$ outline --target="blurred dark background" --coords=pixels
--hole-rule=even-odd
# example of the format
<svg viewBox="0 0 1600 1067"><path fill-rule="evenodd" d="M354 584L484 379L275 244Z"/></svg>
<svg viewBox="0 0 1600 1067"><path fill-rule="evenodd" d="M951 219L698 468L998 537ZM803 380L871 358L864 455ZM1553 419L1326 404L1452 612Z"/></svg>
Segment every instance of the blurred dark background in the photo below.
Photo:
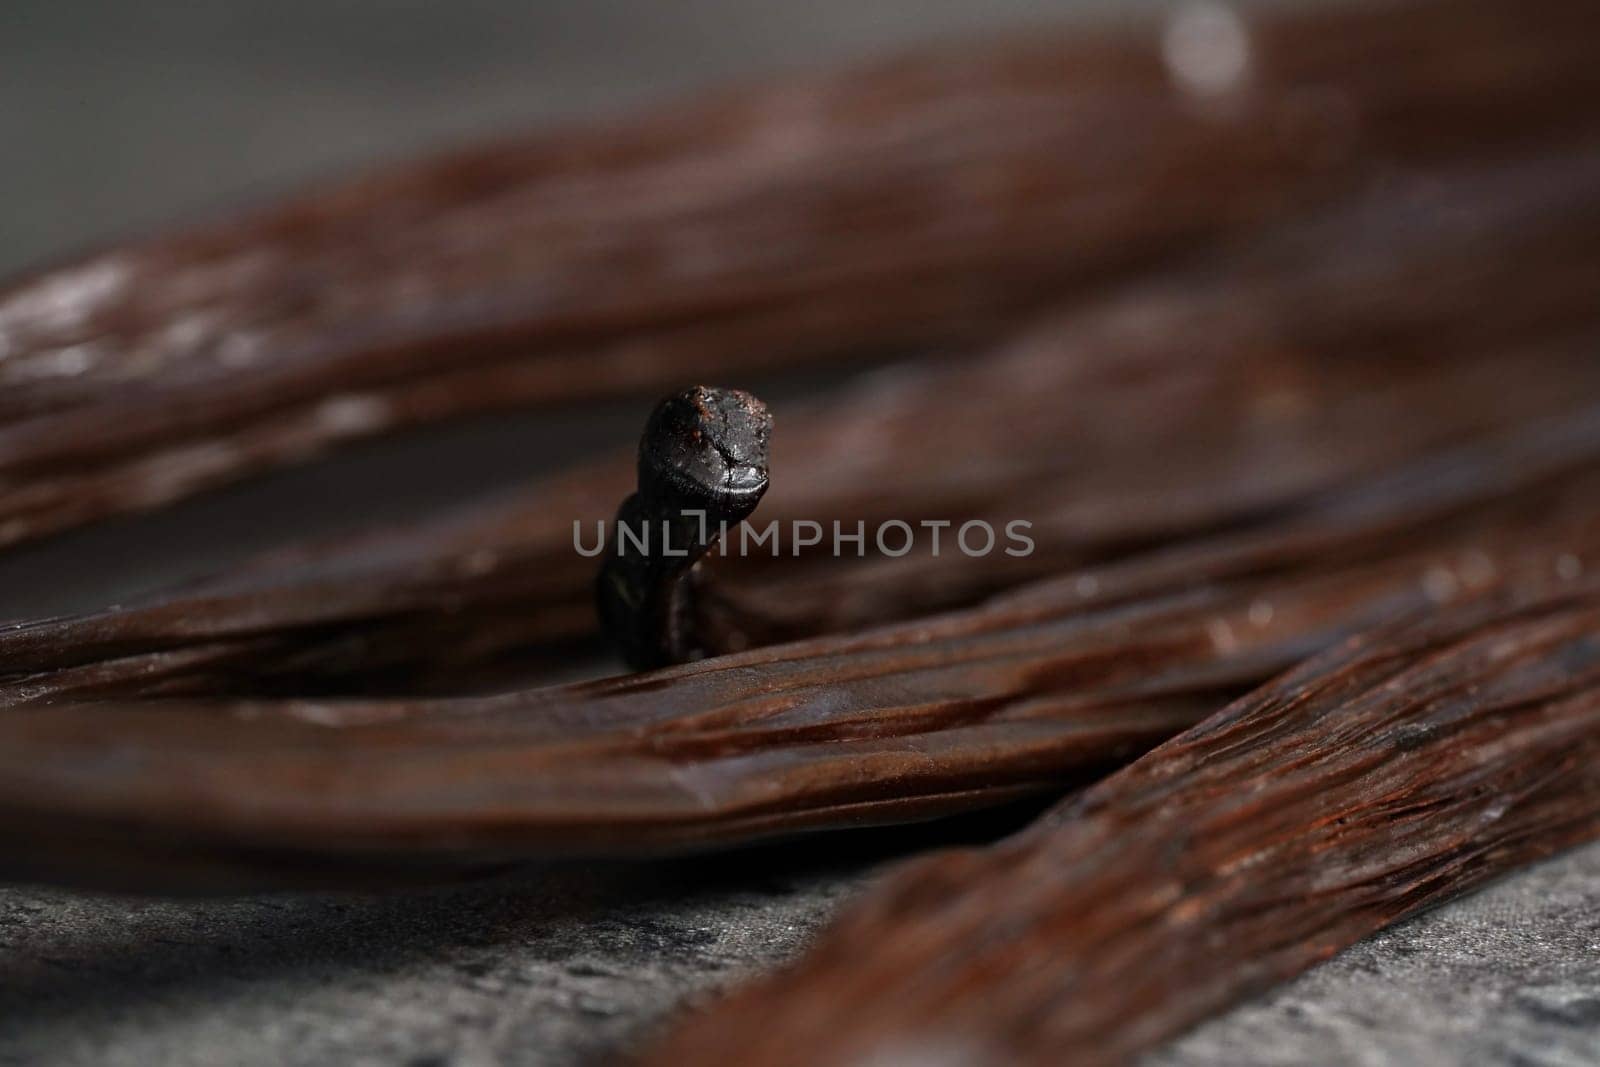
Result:
<svg viewBox="0 0 1600 1067"><path fill-rule="evenodd" d="M483 136L621 111L717 81L756 78L982 28L1011 28L1050 16L1123 13L1152 3L1106 5L1088 0L817 0L804 4L754 4L733 0L592 0L582 3L515 3L508 0L210 0L204 3L129 4L120 0L9 0L0 6L0 143L6 146L0 185L7 208L0 226L0 271L8 272L88 244L282 191L313 178Z"/></svg>

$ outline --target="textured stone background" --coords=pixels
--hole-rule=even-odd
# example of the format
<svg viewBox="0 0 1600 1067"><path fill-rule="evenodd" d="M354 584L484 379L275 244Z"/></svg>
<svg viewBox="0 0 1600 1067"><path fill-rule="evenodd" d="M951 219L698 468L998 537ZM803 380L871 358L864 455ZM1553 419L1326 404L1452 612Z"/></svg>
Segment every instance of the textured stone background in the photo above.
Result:
<svg viewBox="0 0 1600 1067"><path fill-rule="evenodd" d="M883 864L906 850L999 833L1005 819L964 824L833 837L689 862L555 870L489 886L391 895L304 895L221 900L136 900L0 887L0 1064L570 1064L628 1048L667 1012L787 957ZM574 4L407 0L215 0L202 4L7 0L0 4L0 273L172 220L270 194L310 178L488 132L617 110L672 90L836 59L896 44L1086 10L1089 5L1031 0L813 0L805 4L751 4L733 0L592 0ZM1362 944L1284 989L1205 1026L1153 1059L1165 1067L1299 1063L1572 1065L1600 1063L1600 846L1550 863ZM527 472L514 462L531 420L499 419L361 451L309 472L278 476L152 517L112 524L0 559L0 615L31 615L97 605L225 562L295 530L406 515ZM619 411L613 429L625 433L638 413Z"/></svg>
<svg viewBox="0 0 1600 1067"><path fill-rule="evenodd" d="M146 1064L398 1064L414 1067L582 1064L635 1047L670 1012L788 957L893 854L949 836L920 829L812 841L691 862L560 871L490 886L392 895L294 895L221 900L123 900L44 890L0 889L0 1064ZM1600 845L1531 870L1362 943L1285 988L1205 1025L1151 1059L1158 1067L1241 1067L1302 1064L1416 1065L1502 1064L1520 1067L1575 1067L1600 1061Z"/></svg>

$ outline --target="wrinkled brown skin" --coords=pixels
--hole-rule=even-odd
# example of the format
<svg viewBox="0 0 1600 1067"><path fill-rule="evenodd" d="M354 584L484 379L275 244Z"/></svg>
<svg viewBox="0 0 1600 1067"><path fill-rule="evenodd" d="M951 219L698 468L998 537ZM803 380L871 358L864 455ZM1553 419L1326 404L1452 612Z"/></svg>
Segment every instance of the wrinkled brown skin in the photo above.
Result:
<svg viewBox="0 0 1600 1067"><path fill-rule="evenodd" d="M1433 460L1351 489L1264 528L1185 545L1031 587L977 609L848 636L768 648L673 669L579 685L473 699L56 704L0 710L0 853L9 875L124 887L181 889L346 884L449 877L536 858L654 854L734 844L801 830L899 822L983 807L1020 794L1059 789L1115 767L1205 716L1236 695L1349 633L1466 596L1538 594L1600 568L1600 413L1585 420Z"/></svg>
<svg viewBox="0 0 1600 1067"><path fill-rule="evenodd" d="M949 852L910 862L865 896L787 972L736 994L664 1041L648 1063L818 1066L875 1063L1120 1064L1236 1001L1304 970L1381 927L1565 847L1600 836L1600 591L1589 589L1520 606L1472 605L1346 642L1239 701L1067 802L1014 839L986 849Z"/></svg>
<svg viewBox="0 0 1600 1067"><path fill-rule="evenodd" d="M1248 243L1198 270L1123 287L1093 306L1030 324L984 360L910 368L860 384L809 410L786 412L774 446L775 479L759 521L989 518L998 530L1015 517L1033 521L1033 556L835 559L723 560L701 598L706 643L724 651L961 607L1035 577L1120 558L1148 546L1268 520L1339 484L1440 447L1600 399L1600 361L1594 360L1593 309L1600 304L1600 153L1565 152L1398 186ZM434 691L471 691L522 674L594 633L590 592L595 562L574 552L571 523L608 517L631 486L633 457L620 455L576 468L538 489L401 529L285 551L214 581L114 611L0 630L8 699L50 700L61 692L110 696Z"/></svg>
<svg viewBox="0 0 1600 1067"><path fill-rule="evenodd" d="M1175 89L1162 62L1158 26L1131 32L1096 30L920 55L855 72L730 94L625 124L489 146L319 191L251 217L116 249L17 282L0 297L0 544L171 501L350 440L470 412L628 392L888 350L969 342L1086 281L1258 225L1395 173L1580 137L1600 122L1591 103L1599 86L1588 0L1430 0L1253 15L1250 85L1226 100L1196 100Z"/></svg>

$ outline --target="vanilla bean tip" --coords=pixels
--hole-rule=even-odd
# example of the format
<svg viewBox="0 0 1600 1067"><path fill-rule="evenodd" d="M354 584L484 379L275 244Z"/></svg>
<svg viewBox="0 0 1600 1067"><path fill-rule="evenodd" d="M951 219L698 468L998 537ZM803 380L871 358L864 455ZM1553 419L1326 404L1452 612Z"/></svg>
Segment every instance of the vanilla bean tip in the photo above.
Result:
<svg viewBox="0 0 1600 1067"><path fill-rule="evenodd" d="M738 523L752 513L767 489L771 416L762 401L741 390L696 386L666 398L652 411L639 445L637 489L619 508L609 551L597 580L597 609L603 627L629 665L641 670L697 659L706 652L696 630L691 572L728 525Z"/></svg>
<svg viewBox="0 0 1600 1067"><path fill-rule="evenodd" d="M667 502L707 511L711 521L737 521L747 516L760 500L768 485L768 453L772 421L765 404L749 393L735 389L695 386L666 398L653 411L639 445L639 491Z"/></svg>

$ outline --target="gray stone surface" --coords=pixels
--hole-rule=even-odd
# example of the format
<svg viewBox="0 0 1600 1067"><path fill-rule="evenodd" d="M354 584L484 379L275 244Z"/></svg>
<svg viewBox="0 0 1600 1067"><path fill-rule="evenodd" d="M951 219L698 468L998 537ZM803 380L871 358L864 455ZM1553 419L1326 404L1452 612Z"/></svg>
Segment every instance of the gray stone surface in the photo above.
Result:
<svg viewBox="0 0 1600 1067"><path fill-rule="evenodd" d="M636 1046L665 1015L785 959L882 865L915 849L984 839L1017 826L1026 813L961 819L946 827L918 827L815 837L715 856L648 864L566 867L484 885L426 891L185 899L108 897L53 889L0 888L0 1064L214 1065L239 1064L566 1065L609 1058Z"/></svg>
<svg viewBox="0 0 1600 1067"><path fill-rule="evenodd" d="M626 1049L667 1012L787 957L896 850L946 841L953 831L909 830L650 866L571 869L481 887L414 893L203 900L130 899L0 887L0 1064L568 1064ZM0 4L0 273L94 242L270 193L313 176L512 126L607 111L694 86L1090 6L1046 0L817 0L804 4L751 4L736 0L591 0L573 4L406 0L219 0L189 4L8 0ZM1588 848L1363 943L1285 989L1205 1026L1153 1059L1164 1066L1304 1063L1574 1065L1600 1061L1600 848ZM0 614L30 615L100 605L255 550L297 529L417 512L527 472L506 461L533 430L511 417L420 437L185 505L164 516L115 523L0 558Z"/></svg>
<svg viewBox="0 0 1600 1067"><path fill-rule="evenodd" d="M238 1064L569 1065L605 1059L636 1047L662 1019L793 955L842 903L869 884L887 852L941 838L923 829L834 842L819 839L698 861L567 870L481 887L378 895L295 895L222 900L118 899L49 890L0 889L0 1064ZM1600 1060L1600 845L1516 876L1360 944L1279 991L1207 1024L1149 1060L1153 1067L1276 1067L1293 1064L1430 1065L1501 1064L1527 1067L1575 1067Z"/></svg>
<svg viewBox="0 0 1600 1067"><path fill-rule="evenodd" d="M262 1064L569 1064L618 1050L674 1005L790 954L857 879L839 870L784 872L765 861L761 870L660 868L566 872L495 887L375 896L308 895L227 900L128 900L19 889L0 891L0 1063L164 1065Z"/></svg>

